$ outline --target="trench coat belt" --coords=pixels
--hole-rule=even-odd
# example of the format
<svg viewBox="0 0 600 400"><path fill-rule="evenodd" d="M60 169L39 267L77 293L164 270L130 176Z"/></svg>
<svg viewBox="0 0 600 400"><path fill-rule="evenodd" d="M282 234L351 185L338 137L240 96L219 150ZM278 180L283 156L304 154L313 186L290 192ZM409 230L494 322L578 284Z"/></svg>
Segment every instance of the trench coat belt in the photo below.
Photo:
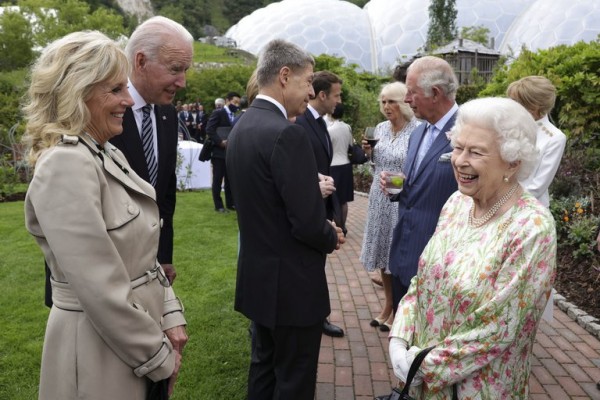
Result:
<svg viewBox="0 0 600 400"><path fill-rule="evenodd" d="M71 288L69 283L56 281L51 278L52 294L52 300L54 305L63 310L72 311L83 311L77 297L75 295ZM157 264L156 267L151 270L146 271L146 273L139 277L132 280L131 283L132 290L158 279L163 286L169 286L168 280L159 264Z"/></svg>

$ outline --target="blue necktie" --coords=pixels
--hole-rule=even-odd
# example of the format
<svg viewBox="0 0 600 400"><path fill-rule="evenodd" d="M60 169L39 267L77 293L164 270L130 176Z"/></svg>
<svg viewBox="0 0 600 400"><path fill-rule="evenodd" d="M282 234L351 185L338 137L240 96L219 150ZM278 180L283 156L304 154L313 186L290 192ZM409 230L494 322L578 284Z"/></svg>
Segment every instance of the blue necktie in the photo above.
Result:
<svg viewBox="0 0 600 400"><path fill-rule="evenodd" d="M151 104L147 104L141 109L143 110L142 129L142 136L141 136L145 158L147 163L149 182L154 186L156 185L158 168L154 147L152 121L150 113L152 109Z"/></svg>
<svg viewBox="0 0 600 400"><path fill-rule="evenodd" d="M415 168L415 172L418 171L420 165L424 157L428 151L432 144L435 138L435 125L428 124L428 128L423 139L420 147L418 153L417 162Z"/></svg>

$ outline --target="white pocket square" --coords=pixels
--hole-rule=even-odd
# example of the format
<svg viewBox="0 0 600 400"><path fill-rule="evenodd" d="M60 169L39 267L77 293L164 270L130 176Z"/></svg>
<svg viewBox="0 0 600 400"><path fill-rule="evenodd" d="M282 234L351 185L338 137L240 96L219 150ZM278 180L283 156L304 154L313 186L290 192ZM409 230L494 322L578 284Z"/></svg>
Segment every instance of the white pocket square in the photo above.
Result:
<svg viewBox="0 0 600 400"><path fill-rule="evenodd" d="M452 152L448 152L443 154L439 157L438 162L450 162L451 158Z"/></svg>

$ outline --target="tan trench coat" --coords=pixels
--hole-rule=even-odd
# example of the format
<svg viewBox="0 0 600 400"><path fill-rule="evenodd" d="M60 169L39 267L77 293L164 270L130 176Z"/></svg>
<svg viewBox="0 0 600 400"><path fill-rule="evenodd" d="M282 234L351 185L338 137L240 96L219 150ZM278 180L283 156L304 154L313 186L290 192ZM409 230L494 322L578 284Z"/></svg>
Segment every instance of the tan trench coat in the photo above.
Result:
<svg viewBox="0 0 600 400"><path fill-rule="evenodd" d="M181 306L172 289L162 277L162 269L157 268L156 258L160 228L159 213L154 198L154 189L131 170L122 153L109 143L105 147L106 153L102 152L87 138L66 137L70 139L46 151L39 159L25 201L26 226L41 248L51 270L54 305L49 314L43 350L39 399L50 400L88 399L135 400L145 399L148 378L154 381L170 377L174 368L175 354L163 331L185 323ZM92 151L83 144L84 139Z"/></svg>

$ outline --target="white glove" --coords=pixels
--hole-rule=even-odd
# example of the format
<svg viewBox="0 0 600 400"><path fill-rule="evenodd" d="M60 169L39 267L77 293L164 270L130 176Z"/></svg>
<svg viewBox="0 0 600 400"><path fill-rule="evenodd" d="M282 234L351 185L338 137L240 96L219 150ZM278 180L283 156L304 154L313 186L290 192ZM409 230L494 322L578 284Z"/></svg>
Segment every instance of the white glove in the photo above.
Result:
<svg viewBox="0 0 600 400"><path fill-rule="evenodd" d="M403 339L392 337L390 340L389 349L390 357L395 376L403 382L406 382L410 367L415 357L420 351L419 347L414 346L408 351L408 343ZM418 371L411 384L411 386L418 386L422 384L423 378Z"/></svg>
<svg viewBox="0 0 600 400"><path fill-rule="evenodd" d="M413 362L415 358L422 350L421 348L414 346L412 346L407 352L407 361L409 362L409 366ZM415 375L411 384L411 386L418 386L422 384L424 375L422 374L421 369L418 369Z"/></svg>

